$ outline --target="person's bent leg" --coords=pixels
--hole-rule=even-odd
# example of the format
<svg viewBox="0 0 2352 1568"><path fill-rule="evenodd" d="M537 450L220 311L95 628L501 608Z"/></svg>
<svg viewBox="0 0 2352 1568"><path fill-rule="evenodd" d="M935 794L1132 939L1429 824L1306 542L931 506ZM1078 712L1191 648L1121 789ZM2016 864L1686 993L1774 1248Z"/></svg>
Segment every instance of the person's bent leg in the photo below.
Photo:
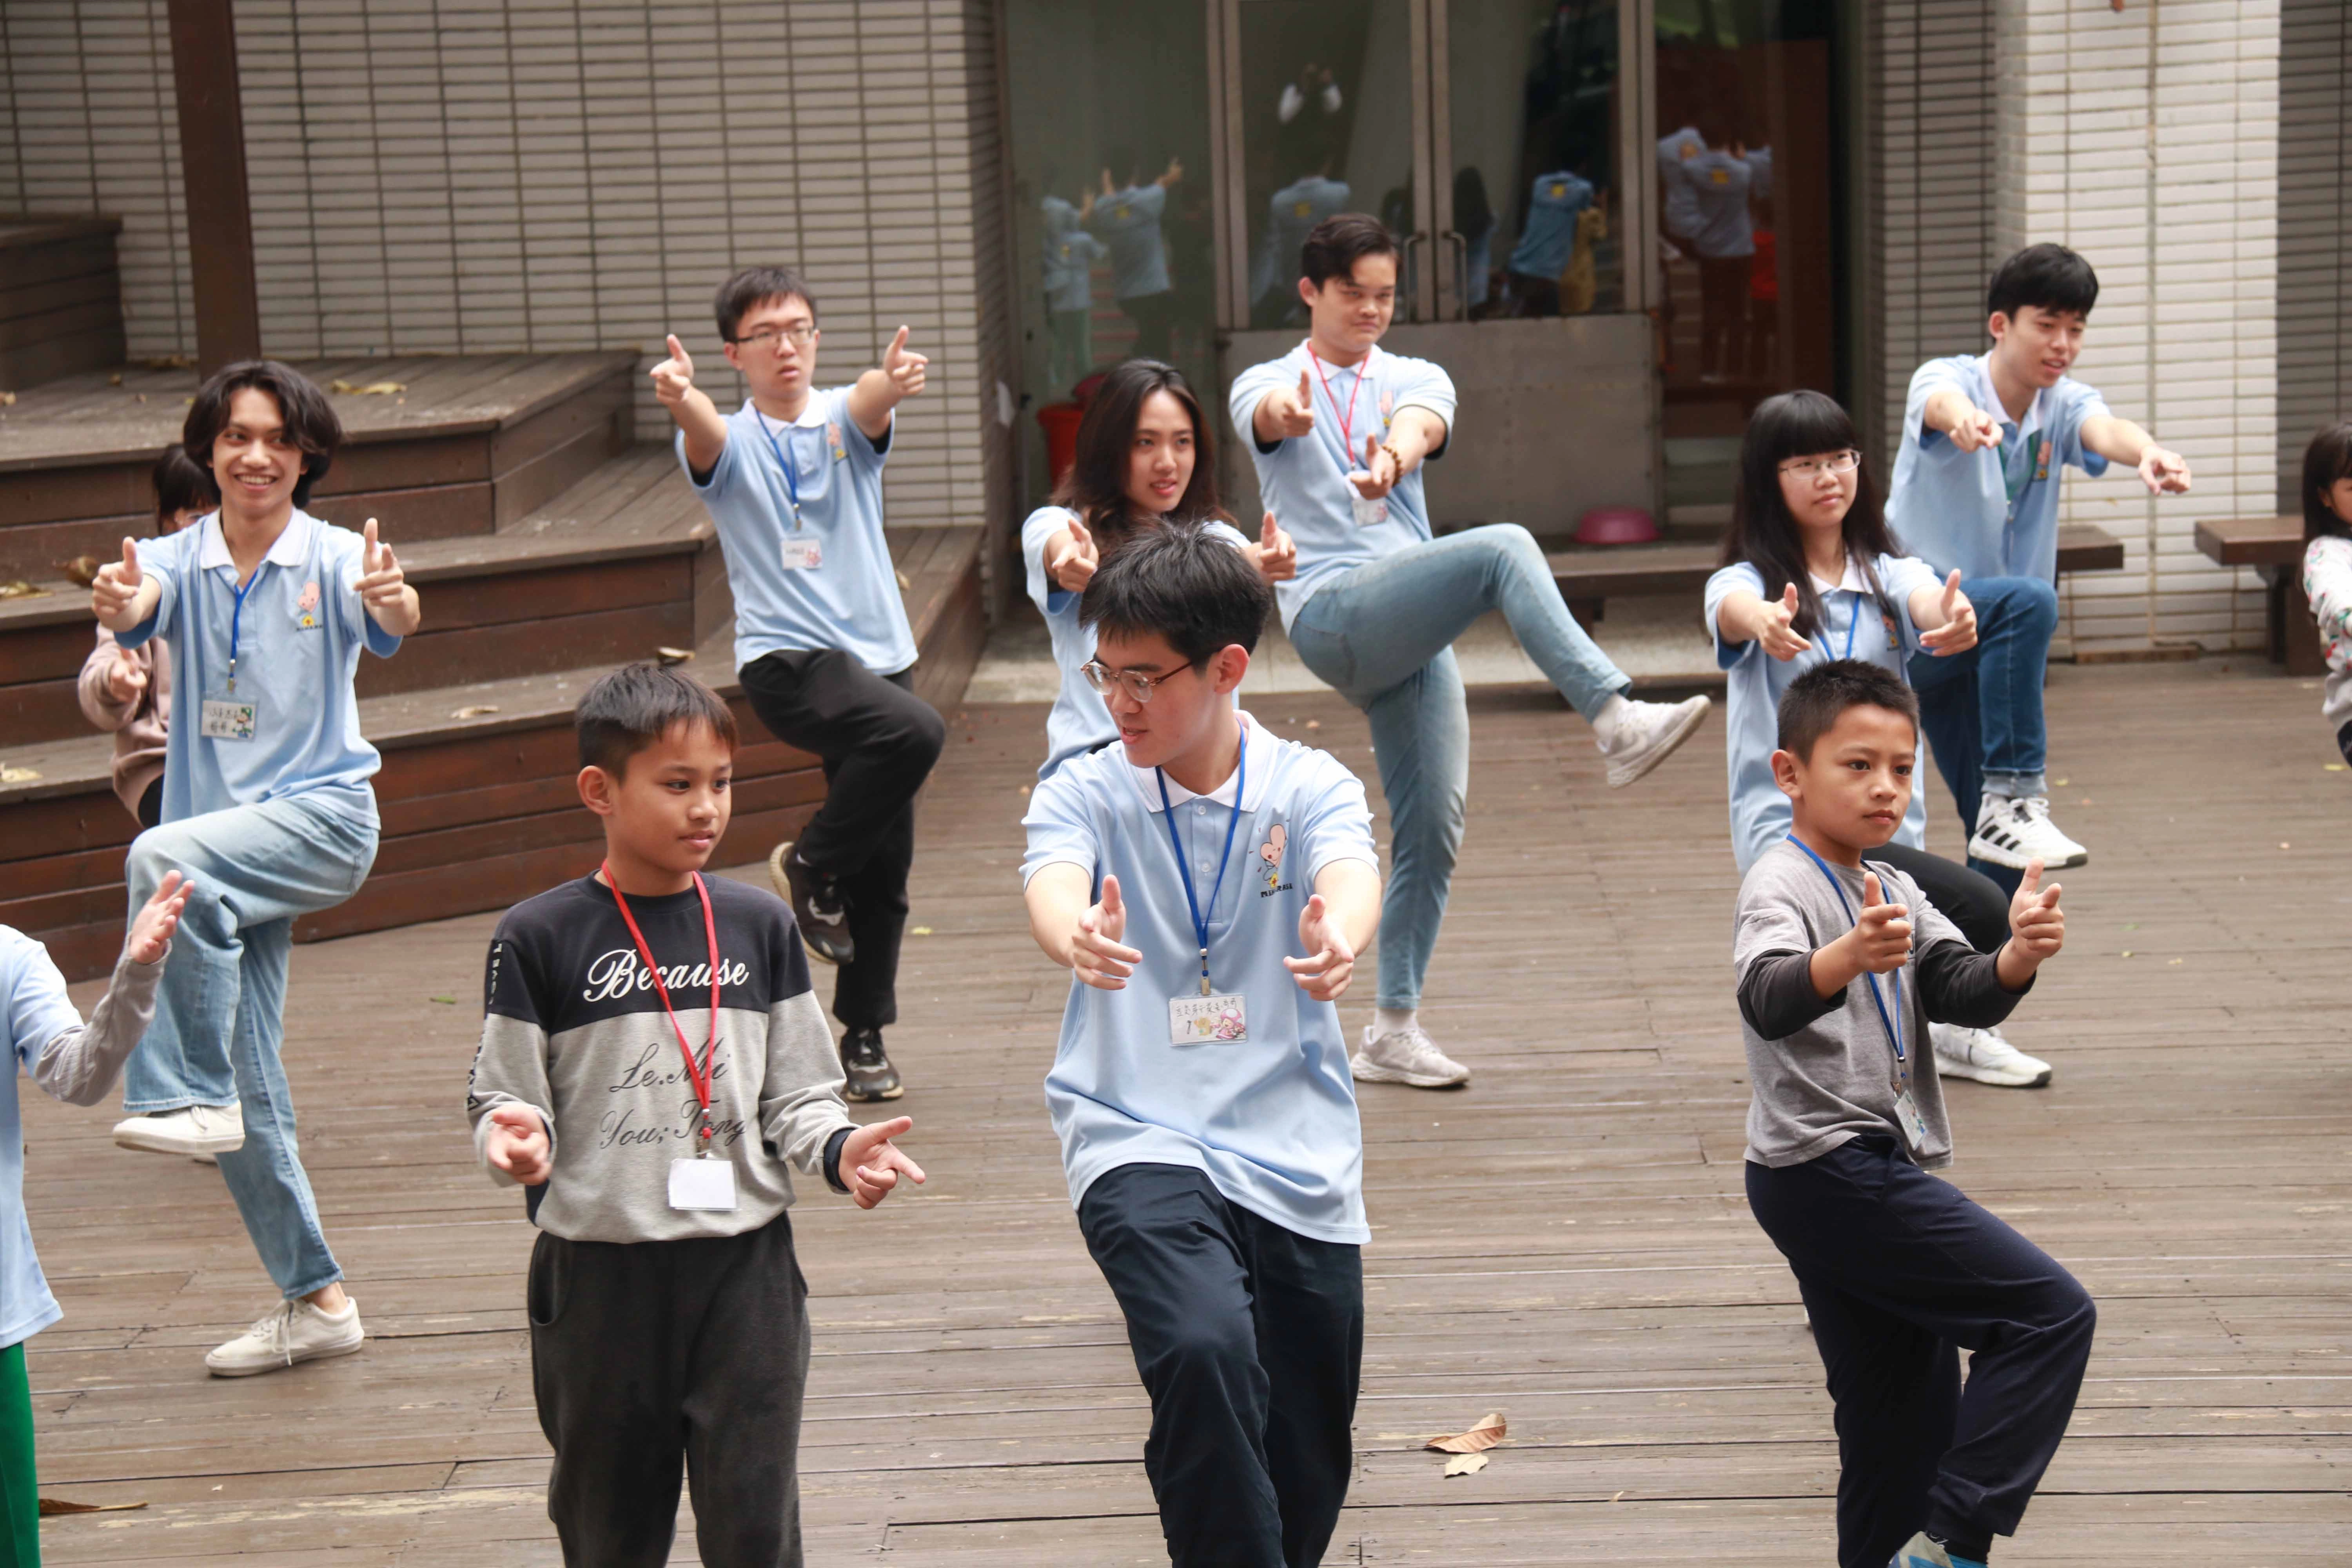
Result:
<svg viewBox="0 0 2352 1568"><path fill-rule="evenodd" d="M21 1342L0 1350L0 1510L5 1510L0 1527L0 1568L38 1568L40 1559L37 1478L34 1425L24 1346Z"/></svg>
<svg viewBox="0 0 2352 1568"><path fill-rule="evenodd" d="M2047 739L2044 696L2048 651L2059 621L2059 602L2054 587L2038 578L1979 578L1965 586L1979 616L1977 692L1981 740L1981 769L1984 793L2017 799L2046 795Z"/></svg>
<svg viewBox="0 0 2352 1568"><path fill-rule="evenodd" d="M1382 901L1376 1005L1384 1011L1403 1012L1417 1008L1449 895L1450 883L1464 834L1469 770L1469 728L1465 695L1454 655L1449 646L1404 680L1375 696L1366 708L1391 826L1391 871Z"/></svg>
<svg viewBox="0 0 2352 1568"><path fill-rule="evenodd" d="M1867 858L1885 861L1915 880L1936 909L1949 918L1977 952L1995 953L2008 941L2010 895L1990 878L1959 863L1892 842L1867 852Z"/></svg>
<svg viewBox="0 0 2352 1568"><path fill-rule="evenodd" d="M743 667L740 677L755 713L775 737L832 763L826 799L803 833L796 853L803 863L829 879L846 879L862 869L884 829L917 795L944 744L945 726L940 715L896 677L877 676L844 650L773 653Z"/></svg>
<svg viewBox="0 0 2352 1568"><path fill-rule="evenodd" d="M909 910L908 882L916 849L916 806L910 791L894 815L871 826L866 863L839 880L856 955L839 968L834 1004L835 1016L850 1030L885 1028L897 1021L896 981ZM905 697L886 730L890 741L871 764L921 782L935 763L944 737L944 725L935 710L911 693L912 673L904 671L884 681ZM828 796L859 785L855 779L868 763L863 752L843 761L840 771L851 783L837 778Z"/></svg>
<svg viewBox="0 0 2352 1568"><path fill-rule="evenodd" d="M1245 1233L1260 1363L1267 1373L1270 1394L1265 1447L1282 1519L1284 1560L1292 1568L1311 1568L1321 1563L1340 1513L1352 1473L1352 1423L1360 1379L1364 1316L1360 1247L1307 1237L1256 1215L1236 1210L1234 1218Z"/></svg>
<svg viewBox="0 0 2352 1568"><path fill-rule="evenodd" d="M1283 1520L1266 1451L1269 1382L1259 1358L1249 1278L1233 1210L1202 1173L1185 1167L1138 1163L1117 1168L1097 1178L1079 1203L1078 1220L1088 1248L1122 1309L1136 1364L1152 1404L1152 1419L1144 1456L1170 1555L1178 1568L1284 1568Z"/></svg>
<svg viewBox="0 0 2352 1568"><path fill-rule="evenodd" d="M1974 833L1981 795L1981 734L1976 685L1976 648L1943 658L1925 652L1913 655L1907 663L1908 678L1919 702L1921 729L1935 763L1950 794L1965 835Z"/></svg>
<svg viewBox="0 0 2352 1568"><path fill-rule="evenodd" d="M789 1215L742 1236L691 1241L697 1258L683 1270L695 1321L677 1329L690 1347L684 1373L683 1405L688 1476L700 1559L709 1568L803 1568L797 1456L810 1349L803 1279L795 1260Z"/></svg>
<svg viewBox="0 0 2352 1568"><path fill-rule="evenodd" d="M300 1160L294 1109L282 1062L283 1012L291 945L290 921L280 920L247 928L233 1050L246 1133L243 1147L218 1154L220 1171L261 1261L283 1297L292 1301L341 1280L341 1272L324 1237L315 1196Z"/></svg>

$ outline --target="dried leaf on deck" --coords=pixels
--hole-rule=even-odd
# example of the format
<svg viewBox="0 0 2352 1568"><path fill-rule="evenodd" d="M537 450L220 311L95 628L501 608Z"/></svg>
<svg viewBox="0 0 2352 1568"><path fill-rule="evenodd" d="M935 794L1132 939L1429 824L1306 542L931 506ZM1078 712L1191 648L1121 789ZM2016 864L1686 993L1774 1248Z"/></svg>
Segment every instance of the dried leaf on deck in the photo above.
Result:
<svg viewBox="0 0 2352 1568"><path fill-rule="evenodd" d="M50 590L41 588L27 580L17 579L0 583L0 599L26 598L48 595Z"/></svg>
<svg viewBox="0 0 2352 1568"><path fill-rule="evenodd" d="M1506 1437L1507 1425L1503 1413L1492 1412L1484 1416L1469 1429L1458 1434L1429 1438L1424 1446L1427 1449L1463 1455L1478 1453L1495 1447Z"/></svg>
<svg viewBox="0 0 2352 1568"><path fill-rule="evenodd" d="M17 401L17 394L14 391L0 391L0 406L14 406Z"/></svg>
<svg viewBox="0 0 2352 1568"><path fill-rule="evenodd" d="M53 563L65 576L78 586L88 587L91 585L99 570L106 563L99 558L88 555L80 555L63 562Z"/></svg>
<svg viewBox="0 0 2352 1568"><path fill-rule="evenodd" d="M690 661L696 657L692 650L659 645L655 651L658 661L665 668Z"/></svg>
<svg viewBox="0 0 2352 1568"><path fill-rule="evenodd" d="M0 784L27 783L37 781L43 776L36 770L0 763Z"/></svg>
<svg viewBox="0 0 2352 1568"><path fill-rule="evenodd" d="M1446 1479L1475 1473L1486 1468L1489 1461L1487 1456L1482 1452L1457 1454L1448 1459L1444 1467L1443 1475Z"/></svg>
<svg viewBox="0 0 2352 1568"><path fill-rule="evenodd" d="M42 1518L104 1511L124 1511L142 1510L149 1505L143 1500L124 1503L95 1504L43 1497L38 1499L38 1516Z"/></svg>
<svg viewBox="0 0 2352 1568"><path fill-rule="evenodd" d="M362 395L393 395L407 391L405 384L393 381L382 381L365 384L356 384L338 378L330 382L329 390L332 393Z"/></svg>
<svg viewBox="0 0 2352 1568"><path fill-rule="evenodd" d="M474 704L461 707L454 711L453 717L462 720L471 719L496 713L499 710L497 705L486 704Z"/></svg>

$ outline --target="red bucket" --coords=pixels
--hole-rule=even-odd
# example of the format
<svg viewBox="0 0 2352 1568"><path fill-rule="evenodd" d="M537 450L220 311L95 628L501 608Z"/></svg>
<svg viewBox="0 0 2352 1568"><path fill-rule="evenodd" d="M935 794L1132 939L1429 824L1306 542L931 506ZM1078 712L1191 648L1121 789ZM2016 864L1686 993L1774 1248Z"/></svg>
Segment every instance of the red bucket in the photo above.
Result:
<svg viewBox="0 0 2352 1568"><path fill-rule="evenodd" d="M1074 401L1044 405L1037 409L1036 416L1045 440L1052 483L1057 484L1074 465L1077 435L1084 415L1083 405Z"/></svg>

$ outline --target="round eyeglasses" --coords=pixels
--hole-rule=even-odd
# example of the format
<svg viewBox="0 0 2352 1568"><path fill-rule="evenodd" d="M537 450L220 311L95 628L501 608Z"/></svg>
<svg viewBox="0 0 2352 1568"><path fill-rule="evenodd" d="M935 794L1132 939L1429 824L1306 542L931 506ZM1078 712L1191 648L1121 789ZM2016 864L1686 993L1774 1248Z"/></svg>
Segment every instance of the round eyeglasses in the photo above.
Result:
<svg viewBox="0 0 2352 1568"><path fill-rule="evenodd" d="M1809 479L1825 472L1841 476L1853 473L1858 468L1862 455L1857 451L1851 449L1824 457L1807 458L1782 464L1779 471L1782 474Z"/></svg>
<svg viewBox="0 0 2352 1568"><path fill-rule="evenodd" d="M1108 696L1115 688L1122 690L1137 704L1149 704L1157 687L1194 666L1187 664L1160 674L1136 669L1113 670L1097 660L1091 660L1080 667L1079 671L1097 692Z"/></svg>

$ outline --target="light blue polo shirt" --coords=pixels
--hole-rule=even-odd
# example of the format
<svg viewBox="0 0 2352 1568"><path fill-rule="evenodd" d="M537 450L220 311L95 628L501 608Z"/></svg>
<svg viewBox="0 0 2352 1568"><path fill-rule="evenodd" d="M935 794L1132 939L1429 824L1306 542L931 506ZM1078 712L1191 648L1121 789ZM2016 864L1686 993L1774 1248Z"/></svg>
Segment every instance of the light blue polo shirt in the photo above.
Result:
<svg viewBox="0 0 2352 1568"><path fill-rule="evenodd" d="M1049 195L1043 199L1044 231L1043 283L1048 309L1056 311L1088 310L1092 302L1090 269L1093 262L1107 253L1103 244L1081 226L1077 208L1061 197Z"/></svg>
<svg viewBox="0 0 2352 1568"><path fill-rule="evenodd" d="M850 417L847 386L814 392L798 418L789 426L763 416L749 399L728 421L728 440L708 477L695 485L717 527L734 603L736 666L739 669L772 652L841 648L878 675L894 675L916 663L917 649L884 532L882 479L888 439L873 443ZM795 528L792 490L781 460L790 455L801 515ZM675 449L693 483L681 430ZM817 564L795 565L814 548Z"/></svg>
<svg viewBox="0 0 2352 1568"><path fill-rule="evenodd" d="M1942 573L1958 567L1966 581L1987 577L2035 577L2054 584L2060 493L2059 470L2069 464L2095 478L2105 473L2108 461L2082 447L2081 426L2089 416L2110 413L2099 392L2067 376L2039 391L2021 421L2011 421L1990 382L1988 354L1933 359L1914 374L1906 399L1905 426L1886 507L1887 522L1900 543ZM2003 424L1999 447L1962 453L1945 434L1924 426L1924 408L1933 395L1952 388Z"/></svg>
<svg viewBox="0 0 2352 1568"><path fill-rule="evenodd" d="M1736 589L1768 597L1757 568L1745 563L1720 569L1710 577L1704 591L1704 612L1719 668L1727 673L1727 763L1731 835L1736 862L1743 873L1767 847L1788 833L1791 823L1790 805L1773 779L1770 758L1777 746L1779 702L1790 684L1805 670L1833 658L1853 658L1904 676L1906 657L1920 647L1907 602L1914 591L1941 581L1923 561L1881 554L1871 565L1895 610L1891 626L1852 559L1841 582L1833 587L1814 579L1827 625L1811 635L1812 650L1784 662L1772 658L1755 641L1727 645L1718 627L1718 612L1725 598ZM1926 827L1925 768L1920 754L1915 754L1912 796L1895 842L1924 850Z"/></svg>
<svg viewBox="0 0 2352 1568"><path fill-rule="evenodd" d="M1270 199L1263 242L1253 267L1250 293L1253 304L1274 293L1295 300L1295 281L1303 275L1302 252L1307 237L1322 220L1349 209L1351 189L1347 184L1315 174L1304 177L1276 192Z"/></svg>
<svg viewBox="0 0 2352 1568"><path fill-rule="evenodd" d="M1154 771L1133 768L1122 745L1074 758L1034 790L1027 816L1024 881L1047 864L1066 863L1118 878L1129 913L1125 942L1145 955L1123 991L1099 991L1073 979L1045 1097L1062 1148L1073 1207L1099 1175L1126 1163L1165 1163L1202 1170L1227 1200L1301 1235L1356 1246L1370 1240L1361 1194L1361 1136L1345 1041L1335 1005L1309 999L1280 961L1303 956L1297 926L1322 868L1346 858L1378 866L1362 783L1329 754L1271 736L1244 713L1247 782L1222 891L1209 913L1212 984L1246 998L1246 1041L1171 1045L1169 999L1199 996L1198 946ZM1202 798L1168 781L1168 795L1199 899L1208 903L1232 821L1234 779Z"/></svg>
<svg viewBox="0 0 2352 1568"><path fill-rule="evenodd" d="M1573 247L1579 215L1594 203L1595 188L1572 172L1563 171L1538 176L1531 188L1531 203L1527 227L1507 261L1507 270L1529 277L1556 279L1568 266Z"/></svg>
<svg viewBox="0 0 2352 1568"><path fill-rule="evenodd" d="M1726 151L1706 150L1678 165L1681 177L1689 191L1697 218L1690 237L1691 247L1702 259L1725 259L1754 254L1753 226L1748 206L1755 173L1747 161Z"/></svg>
<svg viewBox="0 0 2352 1568"><path fill-rule="evenodd" d="M353 684L362 648L389 658L402 643L370 618L353 585L362 572L363 537L296 510L248 583L240 607L236 569L216 512L177 532L138 542L141 570L154 575L162 590L153 616L116 639L127 650L156 636L168 639L173 687L162 814L163 822L302 794L373 826L378 819L370 781L381 757L361 732ZM211 739L201 734L203 704L214 699L254 705L252 740ZM232 639L236 644L235 689L228 689Z"/></svg>
<svg viewBox="0 0 2352 1568"><path fill-rule="evenodd" d="M1090 686L1079 669L1095 657L1097 640L1094 629L1079 624L1080 595L1055 587L1045 570L1045 546L1076 517L1068 509L1051 505L1035 510L1023 524L1021 538L1028 595L1045 621L1061 683L1047 720L1048 756L1038 771L1041 781L1049 776L1069 758L1117 739L1118 730L1109 714L1106 699ZM1250 542L1237 530L1213 519L1203 525L1206 531L1244 550Z"/></svg>
<svg viewBox="0 0 2352 1568"><path fill-rule="evenodd" d="M1167 197L1166 188L1152 182L1097 199L1088 226L1107 242L1113 270L1114 299L1122 300L1170 291L1171 286L1160 226Z"/></svg>
<svg viewBox="0 0 2352 1568"><path fill-rule="evenodd" d="M1699 227L1700 216L1695 191L1681 176L1682 163L1706 151L1705 143L1695 127L1685 126L1659 140L1656 145L1657 164L1664 194L1663 220L1667 235L1678 241L1687 242Z"/></svg>
<svg viewBox="0 0 2352 1568"><path fill-rule="evenodd" d="M21 1074L34 1063L42 1047L60 1034L81 1027L84 1020L70 1002L63 976L40 943L13 928L0 924L0 985L5 985L11 1059L0 1094L0 1204L6 1211L0 1218L0 1349L16 1344L58 1320L62 1311L51 1293L37 1257L23 1199L24 1145L17 1083Z"/></svg>
<svg viewBox="0 0 2352 1568"><path fill-rule="evenodd" d="M1345 572L1433 537L1424 497L1425 463L1404 477L1387 496L1387 518L1376 526L1360 527L1355 522L1346 472L1361 468L1365 435L1385 438L1398 411L1416 405L1432 411L1451 429L1457 399L1448 374L1431 362L1390 353L1376 347L1355 367L1317 366L1304 340L1290 354L1243 371L1234 381L1229 401L1231 418L1253 458L1263 500L1295 540L1299 556L1297 578L1275 585L1286 629L1313 593ZM1307 373L1317 426L1307 437L1280 440L1271 450L1261 449L1251 423L1259 402L1278 387L1296 391L1302 372ZM1354 394L1349 436L1343 441L1340 426Z"/></svg>

